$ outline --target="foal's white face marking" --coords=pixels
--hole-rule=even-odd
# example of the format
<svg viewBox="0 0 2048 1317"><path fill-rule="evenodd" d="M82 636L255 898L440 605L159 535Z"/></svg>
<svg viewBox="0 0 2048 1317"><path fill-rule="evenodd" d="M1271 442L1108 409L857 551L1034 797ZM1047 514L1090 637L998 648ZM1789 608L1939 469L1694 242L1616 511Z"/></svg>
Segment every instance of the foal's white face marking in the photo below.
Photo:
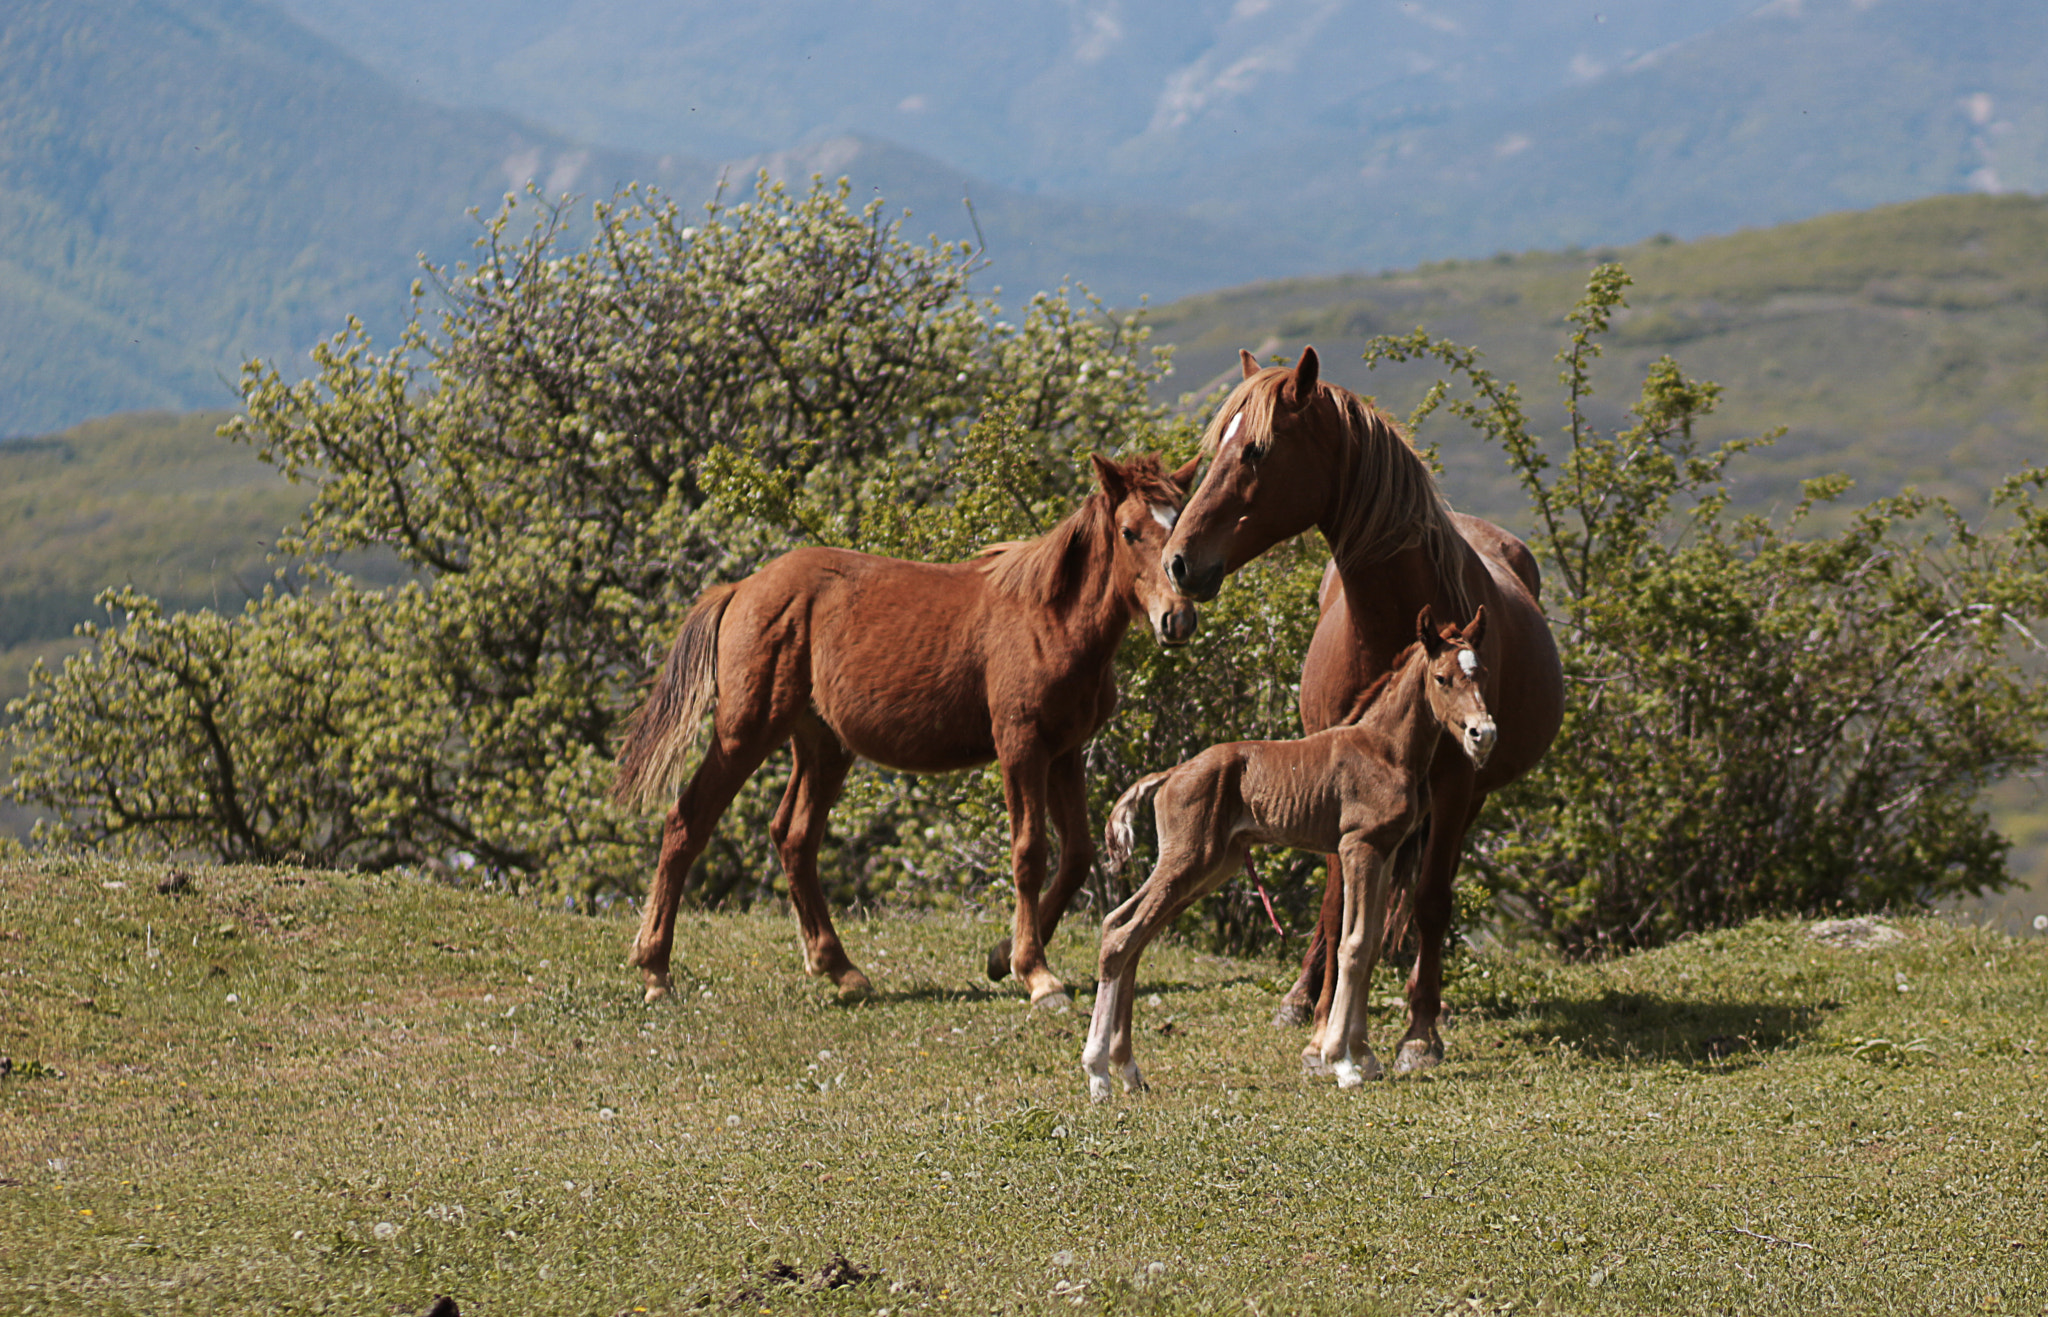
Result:
<svg viewBox="0 0 2048 1317"><path fill-rule="evenodd" d="M1156 522L1169 532L1173 530L1177 521L1178 511L1163 505L1151 505L1151 512Z"/></svg>
<svg viewBox="0 0 2048 1317"><path fill-rule="evenodd" d="M1237 435L1243 421L1243 412L1233 416L1223 435L1219 445L1219 453L1223 448L1227 448Z"/></svg>
<svg viewBox="0 0 2048 1317"><path fill-rule="evenodd" d="M1476 677L1479 667L1479 661L1474 651L1468 649L1459 651L1458 660L1461 669L1468 678Z"/></svg>

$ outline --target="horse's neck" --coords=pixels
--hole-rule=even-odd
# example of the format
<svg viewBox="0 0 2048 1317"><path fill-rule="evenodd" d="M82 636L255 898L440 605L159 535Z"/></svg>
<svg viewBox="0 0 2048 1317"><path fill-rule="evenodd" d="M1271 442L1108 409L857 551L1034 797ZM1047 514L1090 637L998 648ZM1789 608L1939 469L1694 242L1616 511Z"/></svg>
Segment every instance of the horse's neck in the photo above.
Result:
<svg viewBox="0 0 2048 1317"><path fill-rule="evenodd" d="M1128 629L1135 609L1135 583L1118 571L1114 545L1097 540L1089 544L1087 564L1079 578L1052 609L1056 623L1077 649L1088 653L1104 648L1113 653Z"/></svg>
<svg viewBox="0 0 2048 1317"><path fill-rule="evenodd" d="M1443 611L1447 604L1435 565L1427 549L1418 543L1376 562L1360 563L1347 557L1339 543L1328 541L1346 597L1348 615L1356 649L1390 660L1415 639L1415 620L1425 604Z"/></svg>
<svg viewBox="0 0 2048 1317"><path fill-rule="evenodd" d="M1427 696L1428 661L1417 648L1403 666L1395 671L1381 698L1372 703L1358 725L1368 731L1401 770L1417 778L1427 773L1443 728Z"/></svg>

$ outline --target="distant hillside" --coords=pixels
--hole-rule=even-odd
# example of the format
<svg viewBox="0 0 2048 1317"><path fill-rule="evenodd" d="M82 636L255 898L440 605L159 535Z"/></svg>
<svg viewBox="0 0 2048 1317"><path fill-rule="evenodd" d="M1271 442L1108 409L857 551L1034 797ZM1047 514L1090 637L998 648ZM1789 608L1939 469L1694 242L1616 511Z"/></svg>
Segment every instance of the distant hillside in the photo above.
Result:
<svg viewBox="0 0 2048 1317"><path fill-rule="evenodd" d="M607 194L628 181L652 182L693 206L729 176L728 201L748 196L757 163L795 176L852 174L861 196L884 196L891 214L917 209L910 231L971 238L975 228L960 199L972 194L993 261L984 281L1027 293L1077 275L1113 302L1181 292L1299 269L1299 246L1263 244L1171 212L1060 202L987 186L915 153L851 137L731 167L683 154L638 154L593 148L496 111L447 110L396 87L262 0L16 0L0 8L0 435L42 432L114 410L231 406L239 364L253 356L291 362L356 314L387 342L402 321L421 252L442 264L466 257L479 228L466 209L495 210L504 193L533 181L551 193Z"/></svg>
<svg viewBox="0 0 2048 1317"><path fill-rule="evenodd" d="M1010 187L1148 203L1301 244L1315 255L1286 273L1401 268L1424 260L1643 239L1659 231L1690 237L1958 191L2048 190L2048 7L2034 0L1939 4L1916 0L1322 0L1284 5L1238 0L1037 0L981 8L914 0L794 0L768 7L662 0L280 0L323 33L421 93L449 104L511 108L602 141L719 156L851 133L894 140Z"/></svg>
<svg viewBox="0 0 2048 1317"><path fill-rule="evenodd" d="M1399 274L1285 281L1187 299L1159 309L1151 319L1157 340L1179 344L1173 385L1180 390L1232 371L1237 348L1292 355L1309 342L1323 355L1325 375L1406 413L1434 374L1409 367L1369 373L1357 359L1368 337L1421 327L1485 351L1490 369L1521 384L1536 424L1553 432L1557 423L1554 355L1563 342L1563 320L1598 261L1621 260L1636 281L1595 376L1608 417L1631 402L1650 360L1669 351L1689 373L1727 386L1708 437L1758 433L1783 423L1791 432L1773 448L1744 458L1739 496L1754 506L1796 497L1798 478L1826 471L1847 470L1867 497L1911 483L1973 505L2005 473L2048 459L2048 201L2023 197L1944 197L1704 240L1435 264ZM1474 510L1515 519L1523 507L1495 452L1481 450L1468 430L1444 418L1423 436L1443 445L1453 500Z"/></svg>

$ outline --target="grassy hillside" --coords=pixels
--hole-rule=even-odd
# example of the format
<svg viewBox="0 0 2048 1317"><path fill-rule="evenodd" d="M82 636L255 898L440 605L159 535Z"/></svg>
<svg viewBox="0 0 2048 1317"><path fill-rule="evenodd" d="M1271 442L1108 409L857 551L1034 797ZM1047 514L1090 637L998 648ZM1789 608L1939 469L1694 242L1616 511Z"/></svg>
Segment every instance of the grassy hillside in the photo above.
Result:
<svg viewBox="0 0 2048 1317"><path fill-rule="evenodd" d="M75 623L100 615L91 602L100 589L130 583L177 608L215 606L232 611L271 575L265 556L280 529L295 519L308 497L245 447L229 444L214 433L226 413L146 413L105 418L44 438L0 442L0 703L21 693L27 667L34 657L63 651Z"/></svg>
<svg viewBox="0 0 2048 1317"><path fill-rule="evenodd" d="M1298 1073L1299 1034L1266 1024L1282 967L1155 949L1141 970L1137 1041L1154 1092L1091 1107L1077 1067L1084 1019L1035 1013L978 975L984 926L882 915L849 923L849 947L876 978L878 999L846 1010L796 968L787 916L689 916L678 930L680 1006L644 1009L621 958L629 921L550 912L405 876L372 879L290 870L189 869L181 895L168 868L0 864L0 1054L0 1301L9 1311L414 1313L447 1292L470 1314L855 1311L1314 1312L2038 1312L2048 1215L2042 1020L2048 1009L2048 945L1910 921L1898 942L1860 951L1818 941L1799 923L1765 923L1591 968L1496 954L1461 962L1450 987L1449 1059L1435 1077L1344 1092ZM1052 948L1061 970L1084 981L1093 939L1083 919Z"/></svg>
<svg viewBox="0 0 2048 1317"><path fill-rule="evenodd" d="M1176 387L1234 373L1237 348L1291 355L1310 342L1323 354L1325 375L1405 413L1436 373L1409 368L1367 373L1357 356L1370 336L1416 328L1480 347L1497 375L1519 381L1537 427L1553 432L1561 419L1553 358L1563 341L1563 320L1597 261L1620 260L1636 281L1598 371L1609 420L1632 400L1649 362L1668 351L1692 374L1727 386L1710 439L1791 427L1777 446L1741 460L1738 497L1755 507L1795 498L1800 477L1847 470L1867 497L1913 484L1972 505L2005 474L2048 458L2048 373L2041 370L2041 345L2048 340L2048 201L2027 196L1937 198L1692 242L1652 241L1630 247L1443 263L1403 272L1257 285L1169 304L1151 317L1157 339L1178 344ZM1468 509L1514 521L1522 505L1496 453L1479 450L1472 433L1445 419L1421 437L1442 444L1451 498Z"/></svg>

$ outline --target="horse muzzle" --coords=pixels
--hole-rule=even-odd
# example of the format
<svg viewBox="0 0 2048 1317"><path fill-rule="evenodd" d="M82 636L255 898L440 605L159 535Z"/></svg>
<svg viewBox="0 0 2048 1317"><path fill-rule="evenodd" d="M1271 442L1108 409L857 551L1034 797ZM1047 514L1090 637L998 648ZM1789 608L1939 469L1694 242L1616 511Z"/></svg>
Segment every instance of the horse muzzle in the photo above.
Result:
<svg viewBox="0 0 2048 1317"><path fill-rule="evenodd" d="M1166 555L1164 565L1165 571L1175 590L1185 598L1200 602L1211 600L1218 594L1225 573L1220 562L1200 571L1191 565L1185 553L1175 552Z"/></svg>
<svg viewBox="0 0 2048 1317"><path fill-rule="evenodd" d="M1493 749L1497 740L1497 725L1492 719L1481 722L1468 723L1461 739L1462 747L1475 766L1483 766Z"/></svg>
<svg viewBox="0 0 2048 1317"><path fill-rule="evenodd" d="M1153 618L1155 637L1161 645L1171 647L1186 644L1195 636L1198 623L1198 611L1192 604L1182 603L1161 613Z"/></svg>

